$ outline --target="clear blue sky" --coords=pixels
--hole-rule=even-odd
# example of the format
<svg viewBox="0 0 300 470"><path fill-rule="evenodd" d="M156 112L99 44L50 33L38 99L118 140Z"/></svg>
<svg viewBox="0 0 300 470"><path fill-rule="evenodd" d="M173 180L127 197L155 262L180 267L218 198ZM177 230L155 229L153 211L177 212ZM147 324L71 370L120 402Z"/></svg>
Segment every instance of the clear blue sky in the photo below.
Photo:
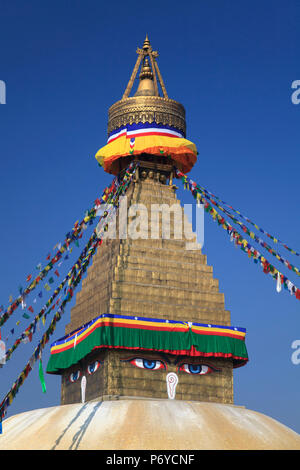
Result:
<svg viewBox="0 0 300 470"><path fill-rule="evenodd" d="M1 159L0 202L1 225L0 236L0 303L7 307L10 294L17 295L19 283L26 287L26 275L35 272L35 267L65 235L112 179L99 168L94 158L96 151L106 143L107 108L122 96L136 59L136 47L141 46L147 32L154 49L159 49L159 65L170 97L182 102L187 110L187 135L198 147L199 159L190 176L294 249L300 252L299 187L299 138L300 106L291 102L291 83L300 78L299 46L300 42L300 1L197 1L131 2L74 1L30 1L0 0L0 42L1 46L0 77L7 85L7 105L0 105L0 151ZM299 406L300 366L292 363L292 342L300 337L300 302L285 291L277 294L274 281L229 242L228 234L206 217L204 251L224 294L226 307L231 313L233 325L246 328L250 364L234 372L235 403L266 414L300 432L300 410ZM36 365L8 410L8 416L28 410L56 405L60 402L60 377L46 375L47 394L42 394ZM31 342L21 346L0 373L0 402L24 367L44 329ZM23 313L18 310L1 330L10 347L16 337L9 333ZM61 337L70 316L70 305L52 339ZM300 259L279 246L278 251L295 265L300 267ZM184 204L194 201L189 193L180 190L178 194ZM300 278L291 272L290 280L300 287ZM44 368L49 355L49 343L43 355ZM290 274L269 255L275 266L286 274ZM70 265L61 266L61 276ZM28 325L23 320L17 332Z"/></svg>

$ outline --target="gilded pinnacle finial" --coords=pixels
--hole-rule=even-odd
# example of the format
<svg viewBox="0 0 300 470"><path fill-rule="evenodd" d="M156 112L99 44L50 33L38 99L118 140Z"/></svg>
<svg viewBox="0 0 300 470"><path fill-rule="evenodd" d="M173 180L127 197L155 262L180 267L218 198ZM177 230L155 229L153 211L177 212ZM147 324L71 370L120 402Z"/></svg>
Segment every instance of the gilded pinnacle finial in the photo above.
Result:
<svg viewBox="0 0 300 470"><path fill-rule="evenodd" d="M153 79L153 75L149 62L148 58L147 56L144 60L141 70L141 72L139 78L141 79L150 78L148 79Z"/></svg>
<svg viewBox="0 0 300 470"><path fill-rule="evenodd" d="M143 48L145 50L149 48L150 46L150 42L148 38L148 36L146 33L146 37L144 41Z"/></svg>
<svg viewBox="0 0 300 470"><path fill-rule="evenodd" d="M138 88L134 96L155 96L159 93L156 93L153 78L154 76L150 66L148 57L146 56L143 61L140 74L139 76L140 80Z"/></svg>

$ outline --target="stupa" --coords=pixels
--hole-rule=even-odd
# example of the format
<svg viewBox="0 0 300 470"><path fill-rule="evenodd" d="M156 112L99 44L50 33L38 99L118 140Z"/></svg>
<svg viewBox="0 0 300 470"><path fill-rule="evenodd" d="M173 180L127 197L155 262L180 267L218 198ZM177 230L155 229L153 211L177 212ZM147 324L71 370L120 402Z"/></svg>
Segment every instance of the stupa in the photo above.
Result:
<svg viewBox="0 0 300 470"><path fill-rule="evenodd" d="M61 406L21 414L6 420L6 431L0 442L0 448L31 449L300 449L300 435L271 418L234 404L233 389L233 370L247 364L248 356L245 341L245 328L231 325L230 312L225 309L224 296L201 248L176 194L175 168L189 172L197 160L197 147L186 138L185 107L168 96L157 62L158 52L154 51L147 36L142 47L137 49L137 60L122 98L110 107L108 114L108 143L97 152L96 158L105 171L121 178L129 164L136 165L134 179L115 211L111 226L84 279L63 338L56 340L51 346L51 354L47 369L48 374L61 374ZM136 92L131 96L137 75L139 80Z"/></svg>
<svg viewBox="0 0 300 470"><path fill-rule="evenodd" d="M84 379L85 400L106 400L131 398L166 399L170 396L177 399L225 403L233 403L233 368L244 365L248 359L245 343L245 329L230 326L230 312L224 308L224 295L219 292L218 281L213 278L212 267L208 265L176 194L173 175L175 167L188 172L197 160L196 146L185 138L186 127L184 106L169 98L156 61L157 55L146 36L142 49L137 49L138 59L122 99L110 107L108 125L108 144L98 151L96 157L107 172L118 175L134 160L139 166L134 179L116 213L115 230L110 232L101 248L97 253L79 292L66 329L66 336L53 344L47 372L62 374L61 404L79 403ZM139 65L141 66L137 91L130 97L132 87ZM159 96L158 84L164 96Z"/></svg>

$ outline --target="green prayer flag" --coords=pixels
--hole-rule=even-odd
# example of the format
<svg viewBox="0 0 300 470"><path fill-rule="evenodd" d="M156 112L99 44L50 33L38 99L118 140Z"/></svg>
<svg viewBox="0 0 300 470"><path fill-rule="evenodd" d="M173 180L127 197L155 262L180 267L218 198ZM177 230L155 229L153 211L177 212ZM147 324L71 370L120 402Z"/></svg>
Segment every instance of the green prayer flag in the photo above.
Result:
<svg viewBox="0 0 300 470"><path fill-rule="evenodd" d="M39 377L41 382L42 388L42 392L45 393L46 393L46 386L44 378L43 368L42 366L42 362L40 359L39 366Z"/></svg>
<svg viewBox="0 0 300 470"><path fill-rule="evenodd" d="M51 276L48 281L49 281L50 285L51 284L55 281L54 280Z"/></svg>
<svg viewBox="0 0 300 470"><path fill-rule="evenodd" d="M25 312L22 316L27 319L28 319L31 317L27 314Z"/></svg>

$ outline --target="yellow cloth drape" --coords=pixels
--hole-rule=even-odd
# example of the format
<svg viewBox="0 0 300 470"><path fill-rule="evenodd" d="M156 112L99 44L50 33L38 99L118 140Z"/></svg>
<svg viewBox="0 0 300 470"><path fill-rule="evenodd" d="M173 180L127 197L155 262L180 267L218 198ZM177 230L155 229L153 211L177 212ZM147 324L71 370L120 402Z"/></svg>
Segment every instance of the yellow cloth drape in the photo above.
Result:
<svg viewBox="0 0 300 470"><path fill-rule="evenodd" d="M191 170L197 159L197 148L192 142L186 139L182 138L157 135L147 135L135 137L134 142L125 135L114 140L103 147L98 151L95 157L99 163L107 173L118 174L117 166L113 164L120 158L127 157L131 155L136 156L146 153L147 154L166 157L166 160L170 158L176 162L179 169L185 173Z"/></svg>

